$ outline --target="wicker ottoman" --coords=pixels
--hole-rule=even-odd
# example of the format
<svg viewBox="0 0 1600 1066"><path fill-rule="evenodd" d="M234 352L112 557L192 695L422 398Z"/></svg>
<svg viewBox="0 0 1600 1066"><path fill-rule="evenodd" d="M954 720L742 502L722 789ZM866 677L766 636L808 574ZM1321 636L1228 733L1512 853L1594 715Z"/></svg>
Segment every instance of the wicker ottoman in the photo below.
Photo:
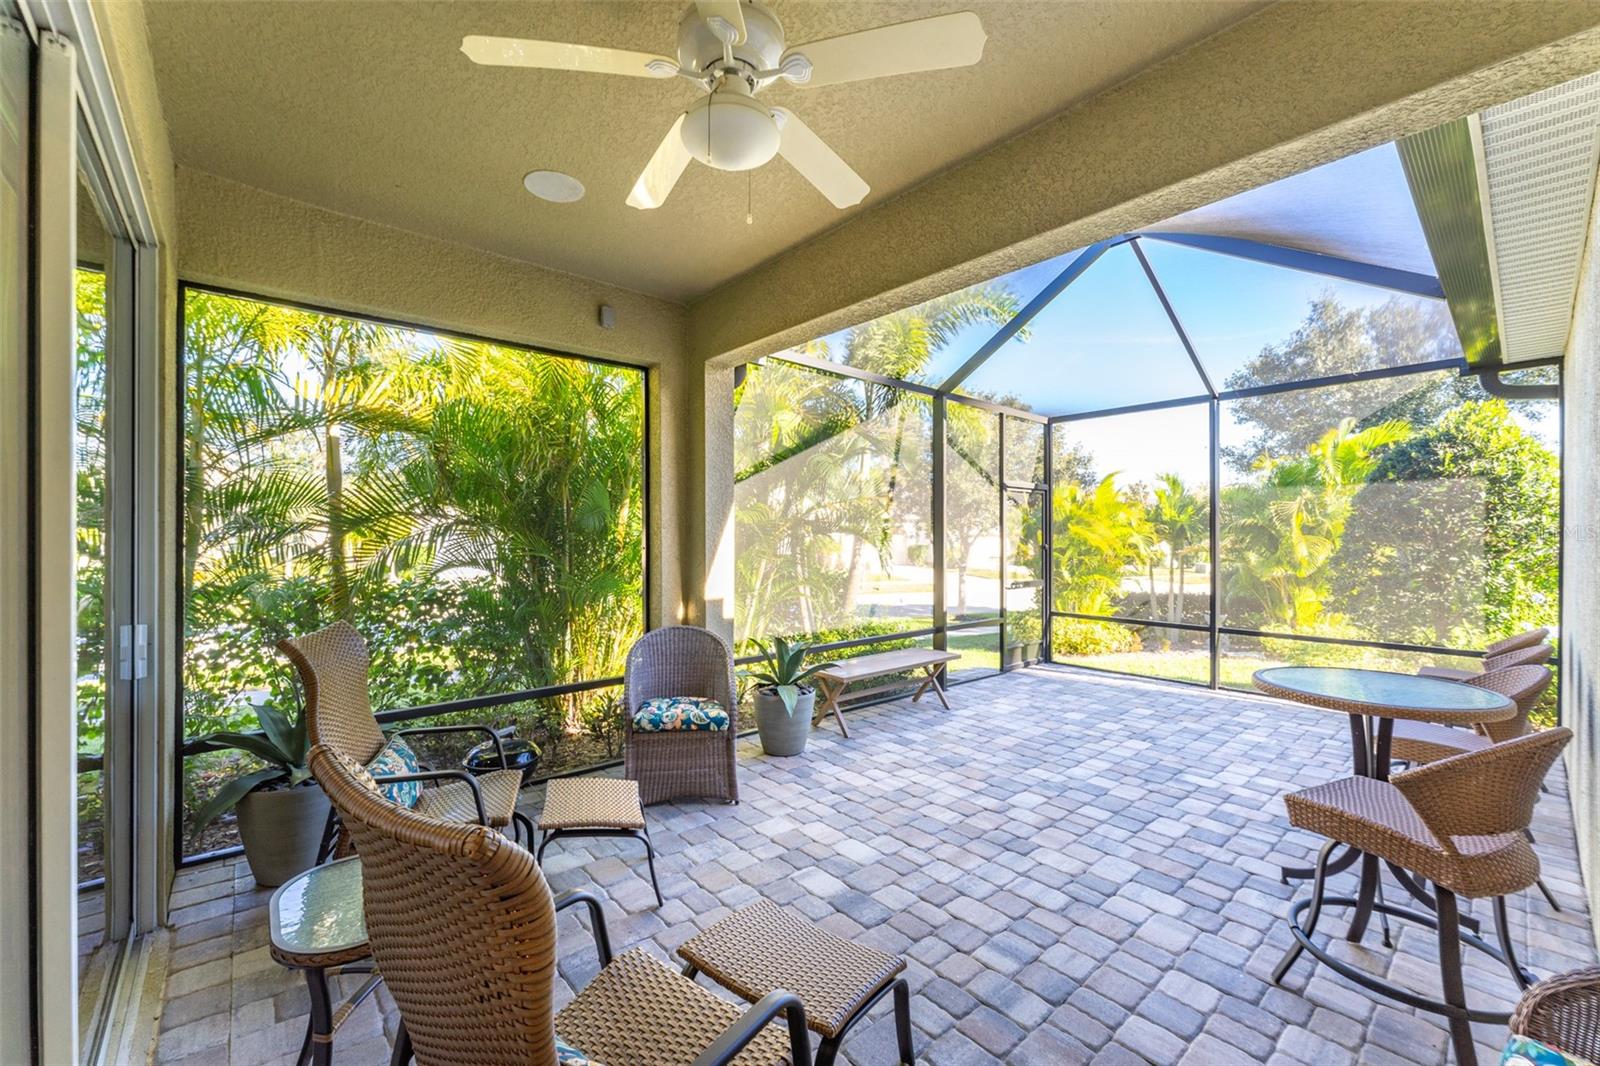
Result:
<svg viewBox="0 0 1600 1066"><path fill-rule="evenodd" d="M642 841L645 845L650 876L658 907L662 902L653 861L653 852L642 808L638 783L632 780L597 777L556 778L548 782L544 806L537 827L541 835L535 859L541 863L546 847L557 838L565 836L608 837L630 837Z"/></svg>
<svg viewBox="0 0 1600 1066"><path fill-rule="evenodd" d="M832 1066L844 1036L888 991L893 993L899 1056L903 1066L914 1063L907 981L900 975L907 965L904 959L839 937L763 898L733 913L687 940L677 951L687 961L683 973L693 978L698 972L751 1003L780 988L801 998L808 1026L822 1037L815 1061L816 1066Z"/></svg>

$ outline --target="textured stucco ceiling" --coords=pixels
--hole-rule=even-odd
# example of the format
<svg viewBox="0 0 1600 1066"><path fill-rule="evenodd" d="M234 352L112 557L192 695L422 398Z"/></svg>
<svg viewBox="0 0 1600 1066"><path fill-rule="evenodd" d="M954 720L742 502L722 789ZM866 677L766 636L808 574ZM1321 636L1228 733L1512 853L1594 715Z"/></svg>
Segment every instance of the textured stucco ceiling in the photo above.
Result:
<svg viewBox="0 0 1600 1066"><path fill-rule="evenodd" d="M1210 35L1261 6L1254 2L863 0L854 3L774 0L791 43L957 10L976 10L989 34L983 62L974 68L807 89L774 85L763 98L792 108L866 179L873 191L858 208L838 212L779 158L748 177L691 165L664 208L644 213L625 206L628 189L675 116L697 93L689 83L475 66L457 51L463 34L480 33L565 40L672 54L682 4L668 2L426 3L415 0L153 0L148 7L151 47L177 162L320 206L676 300L692 299L865 209ZM565 171L585 182L589 195L577 205L544 204L522 190L522 175L538 167ZM745 224L747 195L753 195L755 224Z"/></svg>

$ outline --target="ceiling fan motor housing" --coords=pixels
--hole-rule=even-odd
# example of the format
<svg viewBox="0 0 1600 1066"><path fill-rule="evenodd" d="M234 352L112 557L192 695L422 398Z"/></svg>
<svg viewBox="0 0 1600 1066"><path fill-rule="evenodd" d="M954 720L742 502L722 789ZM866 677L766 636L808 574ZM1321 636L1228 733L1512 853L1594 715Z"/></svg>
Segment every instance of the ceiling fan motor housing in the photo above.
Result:
<svg viewBox="0 0 1600 1066"><path fill-rule="evenodd" d="M761 3L745 2L741 7L746 29L746 40L733 46L734 59L747 78L759 71L777 69L785 48L784 32L778 18ZM701 72L715 69L724 65L724 46L695 7L690 5L680 23L678 42L678 61L684 69Z"/></svg>

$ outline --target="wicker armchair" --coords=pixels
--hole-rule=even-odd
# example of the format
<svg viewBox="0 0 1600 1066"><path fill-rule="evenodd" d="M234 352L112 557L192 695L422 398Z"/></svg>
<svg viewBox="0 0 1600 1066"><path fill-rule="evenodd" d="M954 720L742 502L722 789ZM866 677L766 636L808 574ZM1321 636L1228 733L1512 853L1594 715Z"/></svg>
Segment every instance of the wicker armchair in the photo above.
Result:
<svg viewBox="0 0 1600 1066"><path fill-rule="evenodd" d="M1530 1038L1572 1057L1600 1063L1600 966L1562 974L1537 983L1524 993L1512 1015L1509 1026L1511 1033Z"/></svg>
<svg viewBox="0 0 1600 1066"><path fill-rule="evenodd" d="M416 1060L429 1066L554 1066L582 1055L602 1063L644 1066L810 1063L803 1007L794 995L776 990L746 1009L725 1001L638 948L614 958L599 899L578 891L554 900L531 853L487 827L440 822L384 800L372 790L361 766L323 743L311 750L311 767L354 839L362 867L365 921L369 947L402 1018L391 1064ZM558 912L575 904L587 908L602 969L559 1014L553 1008ZM787 1035L771 1021L785 1014Z"/></svg>
<svg viewBox="0 0 1600 1066"><path fill-rule="evenodd" d="M1424 667L1418 670L1418 675L1448 680L1464 681L1487 673L1522 665L1543 665L1552 658L1554 649L1545 639L1549 634L1549 629L1534 629L1485 647L1481 670L1476 671L1442 667Z"/></svg>
<svg viewBox="0 0 1600 1066"><path fill-rule="evenodd" d="M1516 959L1508 925L1505 896L1532 886L1539 876L1539 860L1527 835L1542 778L1573 735L1567 728L1554 728L1441 760L1385 780L1352 776L1285 796L1291 824L1329 838L1319 854L1310 898L1293 905L1288 921L1294 942L1272 975L1279 982L1302 951L1357 984L1420 1009L1446 1016L1458 1064L1472 1066L1476 1061L1470 1021L1505 1023L1510 1016L1468 1007L1463 981L1458 897L1492 899L1499 950L1472 936L1464 942L1503 963L1519 987L1526 989L1533 980ZM1379 978L1328 952L1311 940L1321 912L1328 907L1357 907L1358 918L1371 910L1437 928L1444 1000L1430 999ZM1435 887L1434 912L1423 915L1382 901L1325 896L1329 859L1337 843L1411 872Z"/></svg>
<svg viewBox="0 0 1600 1066"><path fill-rule="evenodd" d="M711 798L733 803L739 802L735 750L738 728L738 712L732 651L723 639L703 628L673 625L648 632L632 645L625 664L624 694L625 775L639 783L642 801L645 805L682 798ZM634 715L645 701L665 697L702 697L716 700L727 713L727 729L646 731L635 728Z"/></svg>
<svg viewBox="0 0 1600 1066"><path fill-rule="evenodd" d="M389 742L371 711L369 687L369 654L360 632L340 620L317 632L280 641L278 647L296 666L304 687L310 741L329 746L364 767ZM378 779L387 784L417 779L433 787L425 787L417 804L418 813L445 821L476 822L496 828L511 826L531 844L533 838L532 824L516 807L522 781L521 771L509 768L501 749L501 769L476 777L458 769L424 771L418 774L384 775ZM501 736L485 724L404 728L391 735L401 737L454 733L485 734L500 750ZM332 812L329 833L319 860L334 849Z"/></svg>

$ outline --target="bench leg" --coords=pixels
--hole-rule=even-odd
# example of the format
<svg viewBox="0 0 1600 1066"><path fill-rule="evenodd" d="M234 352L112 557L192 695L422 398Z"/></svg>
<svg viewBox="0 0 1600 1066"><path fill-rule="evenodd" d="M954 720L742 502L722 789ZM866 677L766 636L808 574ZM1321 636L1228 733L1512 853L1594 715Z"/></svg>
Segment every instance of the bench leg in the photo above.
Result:
<svg viewBox="0 0 1600 1066"><path fill-rule="evenodd" d="M816 683L824 698L824 703L816 717L818 721L825 719L830 711L834 717L844 738L848 739L850 735L841 713L838 698L844 687L842 683L835 683L819 677Z"/></svg>
<svg viewBox="0 0 1600 1066"><path fill-rule="evenodd" d="M946 710L950 710L951 706L948 701L945 691L938 678L938 667L924 667L927 674L927 680L924 687L931 687L942 705ZM917 695L921 695L922 690L920 688Z"/></svg>

